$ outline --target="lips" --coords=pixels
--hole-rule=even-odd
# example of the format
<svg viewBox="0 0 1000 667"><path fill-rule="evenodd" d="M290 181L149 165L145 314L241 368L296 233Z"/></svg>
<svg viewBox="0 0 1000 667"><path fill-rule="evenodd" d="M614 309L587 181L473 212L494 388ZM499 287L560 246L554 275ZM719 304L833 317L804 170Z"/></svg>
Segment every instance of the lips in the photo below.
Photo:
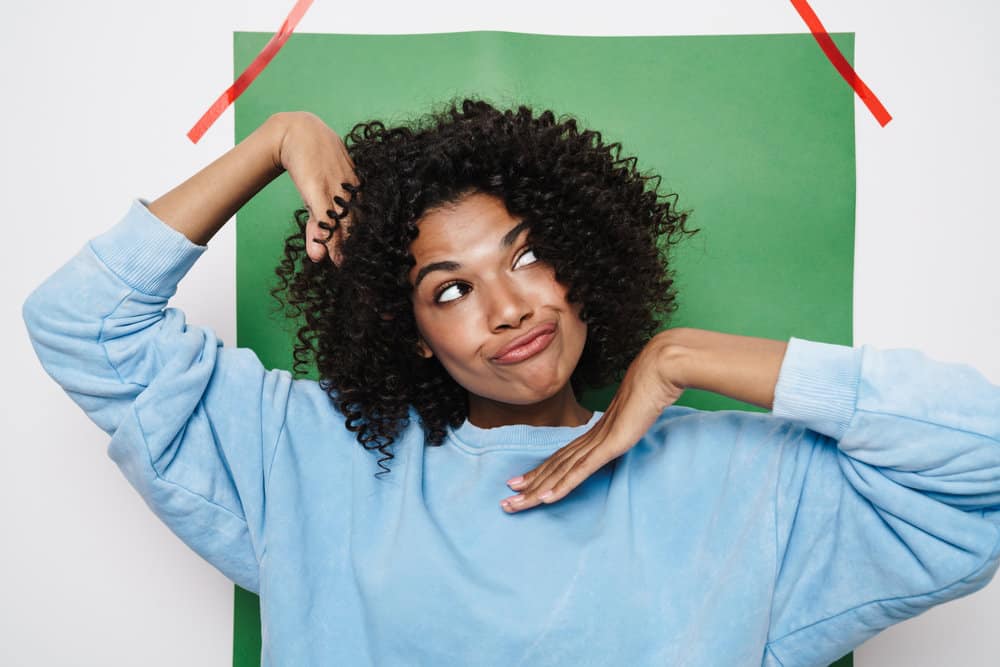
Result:
<svg viewBox="0 0 1000 667"><path fill-rule="evenodd" d="M549 322L537 326L524 335L516 338L504 346L494 355L493 359L497 359L505 355L519 347L526 345L539 336L554 332L556 327L554 322Z"/></svg>

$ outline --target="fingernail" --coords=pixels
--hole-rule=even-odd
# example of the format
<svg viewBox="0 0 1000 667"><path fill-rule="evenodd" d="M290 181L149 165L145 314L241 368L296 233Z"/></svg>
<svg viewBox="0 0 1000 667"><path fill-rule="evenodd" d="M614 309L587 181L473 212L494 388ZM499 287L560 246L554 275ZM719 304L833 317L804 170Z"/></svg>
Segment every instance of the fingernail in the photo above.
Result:
<svg viewBox="0 0 1000 667"><path fill-rule="evenodd" d="M521 484L524 480L523 476L517 476L507 481L507 485L510 486Z"/></svg>
<svg viewBox="0 0 1000 667"><path fill-rule="evenodd" d="M542 493L537 496L539 500L545 500L552 496L554 492L552 491L554 490L550 489Z"/></svg>

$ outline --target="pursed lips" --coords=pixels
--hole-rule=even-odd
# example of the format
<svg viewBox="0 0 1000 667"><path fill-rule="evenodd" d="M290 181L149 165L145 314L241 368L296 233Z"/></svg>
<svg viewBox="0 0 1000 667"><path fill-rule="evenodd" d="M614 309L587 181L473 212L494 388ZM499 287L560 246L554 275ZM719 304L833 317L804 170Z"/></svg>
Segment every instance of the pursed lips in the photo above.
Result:
<svg viewBox="0 0 1000 667"><path fill-rule="evenodd" d="M524 335L515 339L503 347L492 358L496 360L512 351L529 343L538 337L555 331L556 326L554 322L547 322L537 326Z"/></svg>

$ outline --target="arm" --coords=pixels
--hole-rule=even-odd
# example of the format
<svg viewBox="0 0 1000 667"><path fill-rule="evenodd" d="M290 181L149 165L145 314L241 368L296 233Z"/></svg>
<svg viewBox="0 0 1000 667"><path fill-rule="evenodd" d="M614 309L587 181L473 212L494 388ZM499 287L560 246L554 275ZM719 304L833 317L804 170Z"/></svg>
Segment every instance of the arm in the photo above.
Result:
<svg viewBox="0 0 1000 667"><path fill-rule="evenodd" d="M994 575L1000 559L1000 390L971 367L934 361L916 350L880 350L867 346L857 348L793 339L788 343L690 330L679 330L673 351L680 382L771 409L778 421L774 432L763 445L777 449L779 469L775 500L777 562L767 652L785 664L827 664L885 628L940 604L983 588Z"/></svg>
<svg viewBox="0 0 1000 667"><path fill-rule="evenodd" d="M227 221L254 195L287 169L310 214L305 230L307 255L315 263L327 258L339 264L339 245L350 231L351 218L349 214L334 233L330 233L330 218L348 213L336 210L339 201L352 200L343 186L346 182L358 187L360 183L354 171L355 166L341 138L316 115L308 112L281 112L273 115L238 145L172 190L149 204L149 212L197 245L204 246ZM314 238L325 242L316 244Z"/></svg>
<svg viewBox="0 0 1000 667"><path fill-rule="evenodd" d="M667 329L654 336L630 365L605 413L591 430L559 450L539 466L507 481L508 486L519 494L501 500L503 511L514 512L532 508L541 502L550 503L559 501L584 479L608 461L619 456L636 444L669 405L675 402L686 388L691 387L716 392L749 403L770 408L774 398L775 385L787 345L783 342L688 328Z"/></svg>
<svg viewBox="0 0 1000 667"><path fill-rule="evenodd" d="M268 470L282 430L292 384L289 372L264 369L253 350L225 347L212 330L187 323L183 311L167 306L180 281L206 249L205 244L244 202L282 171L275 157L294 128L297 140L289 143L285 157L298 166L300 181L316 183L339 176L322 170L333 157L311 155L330 130L313 122L314 117L296 113L274 115L243 142L151 205L136 199L122 220L92 240L29 295L21 311L31 342L43 368L111 439L107 452L153 511L188 545L243 588L256 591Z"/></svg>
<svg viewBox="0 0 1000 667"><path fill-rule="evenodd" d="M280 161L280 147L287 123L287 115L279 113L272 116L235 147L187 180L151 203L148 208L153 215L186 236L192 243L204 246L217 232L247 201L284 171Z"/></svg>
<svg viewBox="0 0 1000 667"><path fill-rule="evenodd" d="M291 383L286 371L266 371L252 350L225 347L212 330L187 323L183 312L167 305L179 281L206 250L154 217L140 201L135 201L119 223L93 239L30 294L21 311L33 347L43 368L111 439L106 452L151 509L182 540L234 582L249 590L257 590L267 465L281 430Z"/></svg>
<svg viewBox="0 0 1000 667"><path fill-rule="evenodd" d="M788 344L783 341L729 334L707 330L688 328L673 328L660 333L668 342L664 349L668 359L666 366L673 369L672 381L679 386L709 391L770 410L773 404L775 387Z"/></svg>
<svg viewBox="0 0 1000 667"><path fill-rule="evenodd" d="M206 249L206 243L246 201L283 171L280 160L282 144L291 127L303 119L304 113L275 113L237 146L151 204L136 199L123 221L91 241L75 257L30 294L23 307L23 316L43 367L60 383L102 429L112 434L138 392L152 381L153 364L145 360L164 355L152 345L156 328L169 328L181 313L175 309L163 309L181 279ZM95 401L74 387L105 375L115 384L99 388L105 401ZM297 146L285 152L293 154L300 150ZM100 343L91 349L87 342Z"/></svg>
<svg viewBox="0 0 1000 667"><path fill-rule="evenodd" d="M969 366L937 362L914 350L880 350L867 346L856 348L792 339L789 343L691 330L675 330L670 353L677 382L769 408L786 426L761 445L778 448L780 470L774 503L778 558L768 650L784 664L827 664L883 629L944 602L977 591L989 582L1000 562L1000 391Z"/></svg>
<svg viewBox="0 0 1000 667"><path fill-rule="evenodd" d="M777 469L775 495L776 567L767 651L783 665L828 664L882 630L937 605L983 588L996 572L1000 558L1000 391L970 366L934 361L916 350L851 347L793 339L788 344L687 331L672 354L680 381L772 409L773 427L765 429L761 446L774 452Z"/></svg>
<svg viewBox="0 0 1000 667"><path fill-rule="evenodd" d="M771 416L736 410L698 417L709 428L735 426L716 446L758 451L766 473L760 482L772 496L769 538L774 542L774 570L764 665L828 665L881 630L934 606L983 588L997 571L1000 556L1000 390L970 367L933 361L916 351L846 347L791 338L788 343L687 329L662 332L647 345L629 368L606 412L592 429L559 450L534 469L507 482L519 495L501 501L506 512L558 501L601 466L631 448L659 417L665 419L658 433L670 432L670 405L686 386L701 388L772 409Z"/></svg>

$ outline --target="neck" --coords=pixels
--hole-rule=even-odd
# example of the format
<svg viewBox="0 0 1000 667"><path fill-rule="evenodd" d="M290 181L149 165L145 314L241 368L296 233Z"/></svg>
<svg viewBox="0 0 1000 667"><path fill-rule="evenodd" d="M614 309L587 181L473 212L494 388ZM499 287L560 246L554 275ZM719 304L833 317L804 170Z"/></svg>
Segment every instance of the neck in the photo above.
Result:
<svg viewBox="0 0 1000 667"><path fill-rule="evenodd" d="M504 403L469 393L469 423L481 428L492 428L509 425L522 424L537 426L579 426L588 422L594 413L579 404L570 386L569 382L560 392L538 403L523 405Z"/></svg>

